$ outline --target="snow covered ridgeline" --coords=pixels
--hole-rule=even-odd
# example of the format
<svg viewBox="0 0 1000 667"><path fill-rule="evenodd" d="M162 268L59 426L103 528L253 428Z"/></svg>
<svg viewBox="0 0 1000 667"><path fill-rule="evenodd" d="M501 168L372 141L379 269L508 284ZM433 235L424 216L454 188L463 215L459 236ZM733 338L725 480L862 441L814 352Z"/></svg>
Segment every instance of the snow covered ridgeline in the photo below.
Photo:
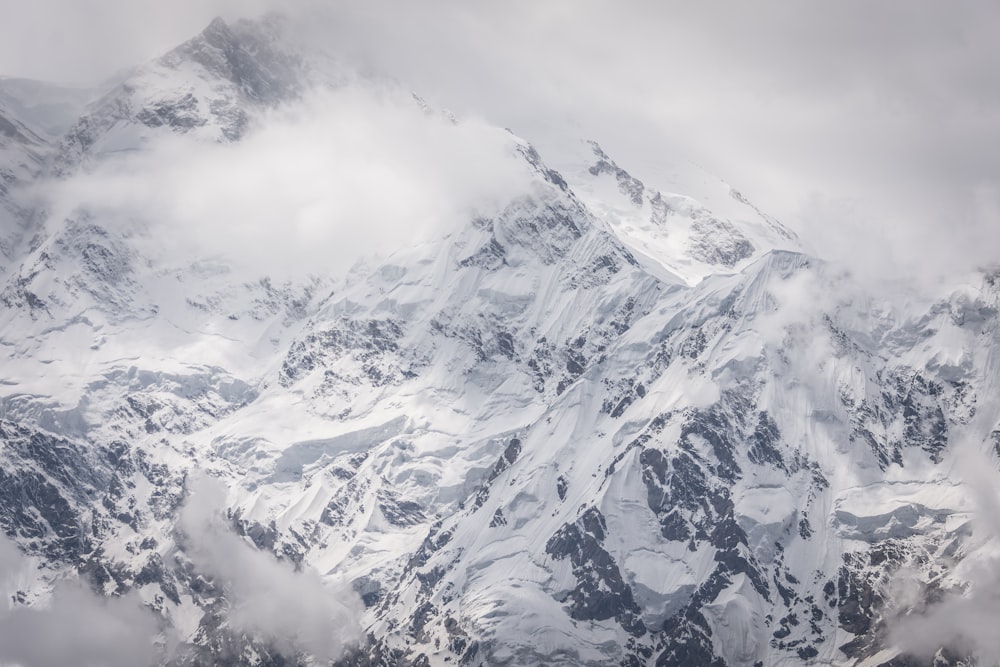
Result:
<svg viewBox="0 0 1000 667"><path fill-rule="evenodd" d="M667 180L623 168L598 146L581 142L549 164L524 141L506 138L525 187L432 240L343 272L278 282L233 269L226 258L179 267L97 213L49 229L19 250L3 289L4 417L4 531L47 567L15 594L23 605L42 602L51 573L75 573L104 594L134 593L163 620L162 634L180 647L163 659L220 664L272 664L338 654L342 664L752 664L888 662L900 652L891 619L906 610L889 595L892 572L905 570L930 591L957 587L970 534L967 513L943 471L954 458L956 434L994 437L997 285L989 278L913 312L853 302L849 284L823 300L827 268L795 249L796 241L729 187L694 172ZM258 109L291 97L321 74L316 61L285 45L275 24L227 26L216 21L204 34L141 71L90 109L50 158L60 173L99 167L121 147L140 152L165 132L252 145ZM361 640L341 655L333 621L281 642L279 621L240 612L256 590L240 572L265 571L283 560L291 591L318 572L328 581L345 579L363 604ZM225 494L201 493L207 523L182 519L197 467L226 482ZM221 567L214 547L253 548L239 572ZM321 597L309 610L332 619L337 611ZM672 192L680 180L701 191Z"/></svg>
<svg viewBox="0 0 1000 667"><path fill-rule="evenodd" d="M606 661L630 645L638 661L657 654L666 664L721 655L730 663L777 660L783 653L799 660L826 655L847 662L888 641L880 619L889 572L902 565L948 567L936 554L955 550L968 529L942 520L948 512L920 510L906 530L892 529L893 522L910 514L869 508L871 518L848 530L842 495L866 481L913 477L931 498L952 482L926 482L926 468L944 455L932 439L917 436L969 426L969 389L953 378L933 389L908 366L880 359L868 379L855 369L873 358L824 317L804 331L796 321L782 327L779 347L760 339L760 298L806 268L800 256L784 255L740 277L723 279L739 293L716 301L709 317L677 317L685 325L663 329L663 320L651 315L633 324L582 379L572 384L499 458L485 492L477 493L468 520L460 514L435 530L422 549L404 610L419 606L424 632L435 615L453 629L462 617L487 628L491 651L513 650L507 638L528 633L553 649L572 646L564 661ZM872 377L908 377L907 385L912 408L896 409L896 390L866 394L888 421L882 423L857 406ZM587 632L618 626L615 646L598 641L588 659L574 626L553 627L553 599L573 619L593 622ZM819 338L841 350L817 370L797 359ZM942 319L917 326L945 330L956 321L949 307L934 307ZM522 597L549 601L527 620L521 620ZM898 444L901 466L883 455L894 434L910 431ZM415 640L430 648L436 637L404 634L394 651L403 651ZM607 377L631 357L630 384ZM689 303L703 313L711 299L696 290ZM733 624L747 629L729 640L720 628ZM543 661L526 647L514 660ZM977 324L964 334L971 342L984 334ZM987 282L983 306L997 296ZM810 371L788 383L789 373ZM407 627L404 616L388 626Z"/></svg>

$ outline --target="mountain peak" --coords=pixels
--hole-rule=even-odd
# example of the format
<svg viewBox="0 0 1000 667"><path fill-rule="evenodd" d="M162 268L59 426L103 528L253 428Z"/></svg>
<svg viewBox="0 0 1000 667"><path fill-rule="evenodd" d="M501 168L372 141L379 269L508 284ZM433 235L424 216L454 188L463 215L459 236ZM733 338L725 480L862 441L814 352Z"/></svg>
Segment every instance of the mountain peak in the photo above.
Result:
<svg viewBox="0 0 1000 667"><path fill-rule="evenodd" d="M236 84L245 96L257 103L272 105L289 98L301 90L303 60L288 44L282 44L280 27L272 17L257 21L241 21L231 25L217 17L197 36L163 57L163 62L176 68L189 59L203 66L209 73Z"/></svg>
<svg viewBox="0 0 1000 667"><path fill-rule="evenodd" d="M563 154L546 144L425 117L408 103L401 131L352 95L328 98L375 122L368 134L352 123L333 140L297 114L260 114L315 83L313 65L274 20L227 22L218 17L195 37L137 70L80 118L54 157L57 173L128 150L139 156L86 174L98 196L22 244L23 232L0 236L0 529L39 564L0 627L15 614L34 614L52 581L67 574L157 617L162 634L146 643L178 650L168 664L270 664L331 662L321 639L350 639L322 599L285 614L339 578L364 629L357 652L336 665L624 664L628 665L893 664L899 650L887 643L894 612L886 585L898 571L915 577L928 599L962 594L965 565L979 565L968 523L972 502L949 475L971 430L1000 454L998 276L933 306L902 304L898 313L855 296L747 197L699 168L575 137ZM406 189L460 202L459 225L418 244L369 228L375 200L393 199L391 214L406 226L422 221ZM16 209L3 188L38 177L22 140L29 136L0 102L0 228L47 212ZM363 235L389 246L389 256L347 269L334 259L332 238L360 246ZM480 138L515 170L511 186L481 194L467 175L507 183L478 149ZM123 163L138 173L121 205L100 180ZM387 143L416 157L417 168L386 179ZM420 180L433 159L457 166L440 192ZM251 248L269 257L244 272L224 263ZM306 274L303 242L319 246L321 277ZM162 158L198 179L159 179ZM177 133L205 142L171 141L165 157L149 144ZM186 231L198 240L195 255L169 248ZM342 214L315 203L331 193L351 203ZM257 236L248 210L260 208L271 235ZM156 209L180 202L188 227ZM329 237L314 231L340 224L357 236ZM278 262L292 274L286 283L264 277ZM226 486L218 493L197 491L210 475ZM452 151L442 135L473 146L473 152ZM288 141L286 120L304 131L304 140ZM293 259L270 259L291 238ZM241 162L201 159L211 151ZM302 179L316 188L287 188Z"/></svg>
<svg viewBox="0 0 1000 667"><path fill-rule="evenodd" d="M217 16L208 24L201 34L209 38L213 36L231 34L229 27L225 20L218 16Z"/></svg>
<svg viewBox="0 0 1000 667"><path fill-rule="evenodd" d="M62 140L56 173L64 173L75 164L104 154L135 149L156 133L165 132L196 135L210 141L234 142L244 135L256 110L272 107L299 96L305 87L309 67L293 46L283 39L281 22L272 16L256 21L240 21L230 24L219 18L214 19L201 33L158 58L139 67L94 105L90 112L80 119Z"/></svg>

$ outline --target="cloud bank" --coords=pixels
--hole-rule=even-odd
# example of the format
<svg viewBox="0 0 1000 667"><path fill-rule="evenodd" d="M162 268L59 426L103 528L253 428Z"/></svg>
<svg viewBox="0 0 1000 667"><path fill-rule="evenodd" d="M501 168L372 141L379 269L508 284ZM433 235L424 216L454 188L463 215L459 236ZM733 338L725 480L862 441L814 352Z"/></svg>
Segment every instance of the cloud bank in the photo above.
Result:
<svg viewBox="0 0 1000 667"><path fill-rule="evenodd" d="M343 274L357 259L444 235L478 215L487 215L529 186L529 167L514 154L512 138L503 130L473 118L454 123L443 115L423 111L409 94L397 89L360 83L329 91L314 92L303 100L259 117L256 129L236 144L213 144L175 135L161 136L134 152L106 159L87 172L36 187L33 193L44 201L54 226L84 210L103 225L131 235L153 256L165 253L167 263L219 255L256 275Z"/></svg>
<svg viewBox="0 0 1000 667"><path fill-rule="evenodd" d="M1000 246L1000 155L991 147L1000 144L1000 72L993 66L1000 54L992 29L1000 20L1000 5L943 5L931 2L871 4L858 1L812 5L767 0L750 4L681 4L636 0L612 4L594 1L514 2L499 5L439 2L420 3L348 2L327 5L331 20L314 22L317 31L333 31L341 48L356 60L371 62L461 112L475 109L538 144L545 155L545 137L564 132L595 139L627 169L632 156L692 160L731 183L767 211L800 231L818 255L838 260L871 284L887 278L942 280L996 260L995 248Z"/></svg>
<svg viewBox="0 0 1000 667"><path fill-rule="evenodd" d="M227 606L225 621L234 630L266 641L288 658L308 653L322 664L339 657L348 646L361 640L360 616L364 608L357 594L345 583L323 578L308 566L296 571L294 566L257 549L233 532L222 513L226 505L226 492L221 483L196 470L188 478L189 495L180 512L177 527L182 535L182 548L200 574L214 578L225 590ZM24 667L62 667L71 663L88 667L137 667L159 663L177 640L135 593L107 598L94 593L78 580L58 580L49 595L30 605L10 602L21 588L32 586L31 563L7 537L0 533L0 593L6 601L0 608L0 664L15 664Z"/></svg>
<svg viewBox="0 0 1000 667"><path fill-rule="evenodd" d="M138 667L152 664L159 656L155 642L161 633L156 618L135 595L107 598L95 594L77 580L57 581L48 601L30 606L16 605L9 609L0 607L0 664L16 664L25 667L60 667L71 664L93 667ZM0 534L0 590L8 601L16 591L16 582L24 576L30 564L9 539Z"/></svg>
<svg viewBox="0 0 1000 667"><path fill-rule="evenodd" d="M890 639L906 653L923 657L931 657L943 646L975 657L983 666L1000 664L1000 636L997 632L997 625L1000 620L1000 497L997 493L994 463L968 445L959 453L958 470L974 503L973 534L962 550L965 556L954 568L945 591L940 596L930 597L912 573L904 571L896 575L891 587L892 601L896 608L916 610L895 620L890 626Z"/></svg>
<svg viewBox="0 0 1000 667"><path fill-rule="evenodd" d="M185 0L167 4L146 0L95 0L84 5L72 0L0 1L3 16L18 17L0 27L0 73L53 78L95 79L161 53L199 31L216 13L229 19L277 9L301 19L303 38L319 41L362 69L389 72L434 103L508 127L545 149L545 139L561 132L598 140L626 168L631 154L695 160L738 188L765 210L800 231L818 254L838 260L871 285L892 277L941 281L996 260L993 248L1000 247L1000 154L991 147L1000 145L1000 72L994 65L1000 54L993 32L1000 19L1000 7L994 3L945 4L930 2L873 4L859 0L813 5L766 0L751 4L686 4L633 0L612 4L590 0L513 1L495 4L437 0L415 3L398 0Z"/></svg>
<svg viewBox="0 0 1000 667"><path fill-rule="evenodd" d="M218 481L197 470L187 478L190 494L181 511L177 527L184 533L184 550L199 571L215 578L224 586L228 603L227 622L231 628L268 641L285 655L291 657L303 651L326 663L342 654L345 648L361 639L361 630L358 620L362 610L360 599L347 585L323 579L309 567L297 572L290 563L276 560L272 554L259 551L234 533L220 512L226 505L225 489Z"/></svg>

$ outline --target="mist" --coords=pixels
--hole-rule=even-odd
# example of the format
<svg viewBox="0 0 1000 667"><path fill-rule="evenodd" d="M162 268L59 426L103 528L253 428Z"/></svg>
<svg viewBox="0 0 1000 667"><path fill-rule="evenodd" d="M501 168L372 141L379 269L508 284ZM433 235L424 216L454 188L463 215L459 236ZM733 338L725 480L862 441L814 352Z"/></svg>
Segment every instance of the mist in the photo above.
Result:
<svg viewBox="0 0 1000 667"><path fill-rule="evenodd" d="M316 91L258 118L254 128L240 143L216 144L178 135L157 136L137 151L110 157L67 179L54 179L32 187L29 194L49 212L49 226L56 229L65 219L86 214L105 227L134 237L137 245L163 265L178 265L196 258L220 257L251 278L267 275L283 278L344 273L358 259L445 236L478 215L490 215L530 186L530 167L515 154L513 138L505 131L473 117L454 122L443 114L424 111L404 88L358 83L333 90Z"/></svg>
<svg viewBox="0 0 1000 667"><path fill-rule="evenodd" d="M94 593L78 580L68 579L55 582L49 597L30 605L16 604L9 608L0 606L0 663L11 663L29 667L61 667L68 664L99 665L106 667L136 667L153 664L160 654L157 642L162 638L157 619L135 594L107 598ZM30 579L31 563L6 536L0 534L0 591L9 602L18 591L18 582Z"/></svg>
<svg viewBox="0 0 1000 667"><path fill-rule="evenodd" d="M361 640L359 620L362 610L360 598L347 583L326 577L307 567L298 571L289 562L276 560L272 554L258 550L233 532L222 513L226 505L226 490L222 483L199 470L188 476L189 496L181 510L177 526L183 536L183 549L199 572L217 579L226 589L228 605L226 621L231 628L269 642L289 658L303 651L325 663L340 656L346 647Z"/></svg>
<svg viewBox="0 0 1000 667"><path fill-rule="evenodd" d="M972 535L962 550L966 556L945 581L943 593L931 599L912 573L905 570L896 574L891 589L891 604L899 609L912 611L890 622L890 638L905 653L930 658L940 647L948 647L973 656L984 665L1000 664L1000 635L995 631L1000 617L1000 567L1000 503L995 486L995 467L992 461L968 446L959 453L958 469L973 502Z"/></svg>
<svg viewBox="0 0 1000 667"><path fill-rule="evenodd" d="M227 592L226 622L231 629L265 640L285 656L294 658L302 651L325 663L340 656L346 647L361 640L360 618L363 608L359 597L346 582L321 575L308 567L300 570L259 550L234 533L225 518L226 489L220 482L197 470L188 476L188 495L177 520L183 551L200 574L214 578ZM14 663L27 667L60 667L69 664L134 667L159 663L175 649L179 638L146 607L136 593L107 597L94 593L81 581L71 578L56 580L49 593L28 603L11 603L19 590L34 587L33 562L8 538L0 533L0 593L8 602L0 608L0 664Z"/></svg>
<svg viewBox="0 0 1000 667"><path fill-rule="evenodd" d="M18 194L46 213L49 230L84 216L129 240L158 271L218 257L245 279L343 275L360 258L442 238L478 217L488 217L531 187L533 177L505 128L537 145L544 159L562 143L595 138L622 167L651 162L695 163L720 177L798 233L808 253L824 259L774 289L775 311L759 319L760 335L773 348L786 347L789 364L816 373L816 386L836 351L827 337L813 334L828 315L848 306L874 320L912 291L932 300L1000 262L1000 50L996 36L1000 5L893 2L681 4L648 0L475 3L454 0L188 0L166 3L149 0L0 0L0 74L90 87L97 96L126 72L197 34L217 14L229 21L276 10L288 13L297 44L326 47L360 75L343 88L310 91L301 99L260 113L241 142L216 145L164 130L130 152L108 156L65 178L40 180ZM235 534L226 516L227 490L205 474L194 473L176 526L180 547L195 569L225 587L226 627L269 641L284 654L334 659L361 636L359 599L347 584L277 559ZM32 667L84 662L137 666L154 660L161 629L136 595L106 599L69 580L36 603L0 608L0 659ZM1000 508L987 463L973 457L974 467L958 471L978 504L967 558L954 573L955 589L892 625L893 641L906 652L925 653L945 644L961 645L985 661L1000 662L996 623L1000 615ZM0 538L0 588L17 589L29 564L12 543ZM900 579L899 600L913 600L914 589ZM430 113L413 101L411 90L429 101Z"/></svg>
<svg viewBox="0 0 1000 667"><path fill-rule="evenodd" d="M1000 158L991 147L1000 143L1000 75L992 65L1000 54L992 32L1000 17L997 5L882 4L854 2L797 6L775 1L712 6L634 1L612 5L596 2L505 3L501 6L446 2L412 3L348 2L325 6L328 20L313 20L314 31L335 34L338 45L354 59L393 73L430 99L462 113L473 109L536 143L545 157L547 144L565 134L595 139L627 170L635 158L696 162L733 185L761 207L796 230L813 253L839 264L873 287L888 279L934 286L996 262L1000 238Z"/></svg>
<svg viewBox="0 0 1000 667"><path fill-rule="evenodd" d="M0 28L0 74L92 82L158 55L197 32L216 14L229 20L277 9L298 19L302 39L321 42L361 70L387 73L439 106L510 129L544 148L559 133L596 139L627 169L631 154L695 161L733 185L766 211L797 230L814 253L840 263L869 285L895 279L935 286L994 263L1000 242L1000 155L991 147L1000 144L998 48L993 32L1000 10L994 3L947 5L929 2L872 4L858 1L820 5L791 5L773 0L747 5L706 6L633 0L615 4L558 0L542 4L518 0L500 5L434 0L417 4L398 0L186 1L166 5L150 1L99 0L84 7L70 0L42 0L27 4L1 0L3 15L19 17Z"/></svg>

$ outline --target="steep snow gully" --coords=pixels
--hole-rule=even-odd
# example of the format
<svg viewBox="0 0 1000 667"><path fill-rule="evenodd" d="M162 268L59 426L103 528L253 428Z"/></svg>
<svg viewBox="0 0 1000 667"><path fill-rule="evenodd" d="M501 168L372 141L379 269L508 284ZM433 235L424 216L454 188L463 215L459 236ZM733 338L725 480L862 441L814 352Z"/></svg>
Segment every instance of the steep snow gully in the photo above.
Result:
<svg viewBox="0 0 1000 667"><path fill-rule="evenodd" d="M74 110L68 130L32 111L47 87L0 80L0 522L0 588L0 664L67 664L83 655L88 664L357 665L955 665L996 658L974 629L950 628L939 612L989 614L999 536L975 487L995 485L1000 439L1000 274L992 272L902 305L879 299L801 248L796 236L725 183L691 166L658 164L633 172L593 141L553 141L550 154L499 128L477 128L399 93L390 81L359 77L333 55L296 48L281 18L213 24L205 31ZM199 256L176 238L144 192L119 193L106 183L150 157L220 155L250 141L317 89L370 100L407 127L446 143L453 134L500 164L506 185L462 210L459 221L351 264L271 271L240 260L243 242ZM396 201L405 228L409 194L378 166L359 164L383 199ZM264 214L290 237L309 232L275 207ZM420 143L398 149L421 164L432 159ZM251 223L196 217L193 228ZM75 182L103 199L73 199ZM358 152L317 141L335 156ZM282 155L320 170L309 155Z"/></svg>

